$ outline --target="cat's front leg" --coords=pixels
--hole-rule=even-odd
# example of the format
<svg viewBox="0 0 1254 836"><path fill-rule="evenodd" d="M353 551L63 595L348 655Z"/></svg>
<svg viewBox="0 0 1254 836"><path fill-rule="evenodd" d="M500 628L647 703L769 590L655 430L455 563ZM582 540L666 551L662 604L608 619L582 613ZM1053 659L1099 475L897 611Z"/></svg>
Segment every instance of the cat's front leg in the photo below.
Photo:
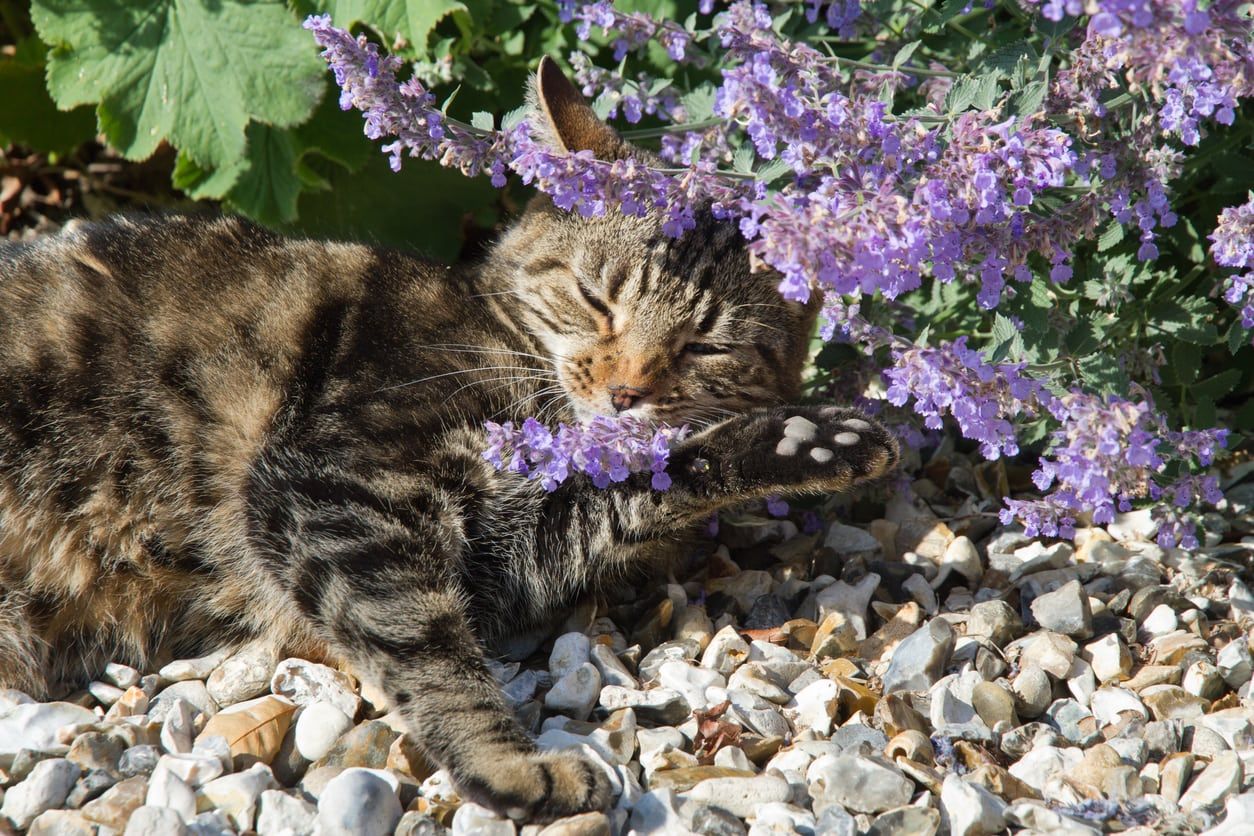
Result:
<svg viewBox="0 0 1254 836"><path fill-rule="evenodd" d="M693 517L722 507L775 494L787 495L841 492L863 481L882 476L898 464L899 451L896 440L883 426L854 410L832 406L781 406L756 410L720 423L680 443L671 453L668 469L674 483L661 502L685 511Z"/></svg>
<svg viewBox="0 0 1254 836"><path fill-rule="evenodd" d="M467 596L456 550L461 537L461 518L448 503L458 499L421 481L379 472L359 477L297 457L277 457L255 474L252 507L259 560L312 629L362 676L372 680L404 717L411 738L429 758L448 770L462 796L516 819L547 821L608 806L612 799L608 776L592 762L569 753L541 753L519 724L485 662L484 654L466 612ZM471 473L459 486L473 493Z"/></svg>

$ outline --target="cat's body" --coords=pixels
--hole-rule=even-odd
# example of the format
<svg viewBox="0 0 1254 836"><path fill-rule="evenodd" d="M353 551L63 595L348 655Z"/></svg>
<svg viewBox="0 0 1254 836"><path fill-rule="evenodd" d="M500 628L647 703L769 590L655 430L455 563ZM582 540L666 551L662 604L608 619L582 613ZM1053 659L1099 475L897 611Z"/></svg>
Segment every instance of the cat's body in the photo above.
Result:
<svg viewBox="0 0 1254 836"><path fill-rule="evenodd" d="M655 220L570 217L539 200L480 265L451 268L368 246L287 240L238 220L176 217L85 224L36 243L0 246L0 685L38 693L97 672L111 658L144 664L262 635L289 651L347 661L406 714L418 744L451 772L466 794L506 811L545 819L607 803L607 781L578 758L535 754L484 665L479 640L550 617L585 593L667 561L706 515L720 507L777 492L836 490L881 474L895 462L895 446L881 428L836 408L766 408L716 424L712 419L783 401L795 393L813 309L781 302L768 278L749 276L747 255L735 231L704 216L685 247L661 237ZM672 490L651 491L646 474L604 491L577 477L550 494L518 475L498 473L483 459L483 423L539 414L552 423L618 408L673 422L714 423L672 452ZM566 147L615 142L563 82L541 75L540 100ZM783 444L786 418L801 414L814 423Z"/></svg>

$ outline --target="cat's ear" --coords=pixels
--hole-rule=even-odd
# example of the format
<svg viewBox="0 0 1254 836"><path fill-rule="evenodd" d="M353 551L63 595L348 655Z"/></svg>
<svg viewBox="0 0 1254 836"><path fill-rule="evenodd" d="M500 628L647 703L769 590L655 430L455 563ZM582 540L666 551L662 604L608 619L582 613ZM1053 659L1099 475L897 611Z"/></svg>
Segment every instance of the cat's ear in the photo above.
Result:
<svg viewBox="0 0 1254 836"><path fill-rule="evenodd" d="M599 118L580 93L551 58L545 56L541 59L535 78L534 89L535 103L551 141L562 150L570 152L591 151L598 159L611 160L622 156L626 145L611 128Z"/></svg>

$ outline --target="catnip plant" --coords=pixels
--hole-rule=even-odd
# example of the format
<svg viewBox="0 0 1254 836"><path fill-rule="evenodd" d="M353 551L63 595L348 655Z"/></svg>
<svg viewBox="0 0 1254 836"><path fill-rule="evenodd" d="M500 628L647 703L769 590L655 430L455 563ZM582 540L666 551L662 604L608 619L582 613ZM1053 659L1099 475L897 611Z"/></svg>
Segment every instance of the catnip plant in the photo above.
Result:
<svg viewBox="0 0 1254 836"><path fill-rule="evenodd" d="M995 0L984 2L813 0L803 3L701 2L682 22L616 8L608 1L557 0L556 17L577 36L568 64L599 114L646 126L626 133L636 141L656 137L665 168L558 152L540 142L522 112L458 120L441 108L419 72L402 80L403 61L320 15L306 20L341 90L340 107L361 111L366 136L381 142L394 170L407 158L430 159L503 187L510 171L565 209L586 214L661 212L668 235L683 236L701 204L740 226L754 257L781 274L780 293L791 300L822 296L821 339L853 355L873 375L859 396L891 422L912 416L934 431L950 422L989 460L1035 453L1035 498L1005 498L1001 520L1021 523L1031 535L1070 537L1080 522L1109 523L1121 512L1151 505L1162 545L1197 546L1191 513L1221 498L1217 479L1203 472L1229 442L1230 431L1215 427L1221 399L1244 383L1239 371L1197 380L1203 352L1247 353L1254 321L1254 200L1224 184L1247 203L1224 209L1210 237L1213 263L1237 271L1227 276L1205 266L1199 211L1183 217L1172 201L1174 184L1197 175L1199 160L1238 153L1253 131L1237 108L1254 90L1254 33L1248 9L1236 0ZM489 461L538 478L550 489L577 470L605 486L635 471L652 471L654 488L665 489L665 449L682 431L601 420L589 428L489 425Z"/></svg>

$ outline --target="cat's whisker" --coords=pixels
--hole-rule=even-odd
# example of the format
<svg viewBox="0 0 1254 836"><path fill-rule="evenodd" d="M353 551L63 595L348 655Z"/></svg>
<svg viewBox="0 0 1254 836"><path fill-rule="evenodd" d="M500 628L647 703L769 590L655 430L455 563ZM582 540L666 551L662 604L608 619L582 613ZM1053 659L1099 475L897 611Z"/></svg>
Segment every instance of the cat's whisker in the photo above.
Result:
<svg viewBox="0 0 1254 836"><path fill-rule="evenodd" d="M546 356L499 347L491 347L477 346L470 344L444 343L440 344L426 344L418 348L441 350L450 353L462 353L491 354L496 353L527 357L547 362L557 359L563 360L568 359L561 355Z"/></svg>
<svg viewBox="0 0 1254 836"><path fill-rule="evenodd" d="M544 374L552 374L546 370L536 369L526 369L516 366L484 366L471 369L456 370L426 377L412 381L379 388L374 393L383 392L415 385L447 377L464 374L471 374L484 371L520 371L527 370Z"/></svg>

